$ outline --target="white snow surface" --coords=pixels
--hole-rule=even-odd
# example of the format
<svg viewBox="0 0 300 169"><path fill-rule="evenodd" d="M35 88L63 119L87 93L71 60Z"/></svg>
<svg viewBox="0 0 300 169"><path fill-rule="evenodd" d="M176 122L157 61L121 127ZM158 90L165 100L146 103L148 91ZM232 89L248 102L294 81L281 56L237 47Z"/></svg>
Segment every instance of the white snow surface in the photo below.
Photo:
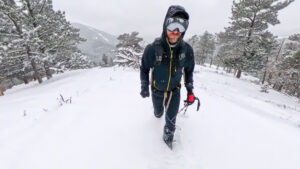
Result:
<svg viewBox="0 0 300 169"><path fill-rule="evenodd" d="M255 78L246 77L242 79L236 79L233 75L224 73L208 67L196 67L194 78L195 94L201 99L201 106L200 111L196 112L196 104L189 107L186 115L178 114L174 150L170 151L162 140L164 118L158 119L154 117L151 98L142 99L139 94L140 90L139 71L115 67L113 68L97 68L86 70L73 71L58 75L40 85L34 82L27 85L19 85L5 92L5 96L0 97L0 169L164 169L300 169L300 105L299 100L271 90L268 94L260 92L260 86L250 82ZM71 103L59 105L60 94L66 99L71 98ZM181 93L181 107L186 95L184 86Z"/></svg>

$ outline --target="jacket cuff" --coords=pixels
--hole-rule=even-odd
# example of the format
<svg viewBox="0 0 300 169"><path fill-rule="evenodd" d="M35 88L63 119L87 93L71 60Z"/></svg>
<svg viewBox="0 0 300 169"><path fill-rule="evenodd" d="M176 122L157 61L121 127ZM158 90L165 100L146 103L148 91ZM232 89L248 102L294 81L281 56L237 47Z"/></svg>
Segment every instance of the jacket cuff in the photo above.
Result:
<svg viewBox="0 0 300 169"><path fill-rule="evenodd" d="M141 86L148 86L149 84L149 82L145 81L141 81Z"/></svg>
<svg viewBox="0 0 300 169"><path fill-rule="evenodd" d="M191 94L193 94L193 84L191 83L186 83L185 86L187 90L188 95Z"/></svg>

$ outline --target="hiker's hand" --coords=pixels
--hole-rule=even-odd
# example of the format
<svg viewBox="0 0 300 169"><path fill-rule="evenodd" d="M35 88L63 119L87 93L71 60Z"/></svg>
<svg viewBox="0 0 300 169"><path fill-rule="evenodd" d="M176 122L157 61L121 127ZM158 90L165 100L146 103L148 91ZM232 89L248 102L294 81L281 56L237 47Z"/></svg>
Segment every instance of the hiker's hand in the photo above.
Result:
<svg viewBox="0 0 300 169"><path fill-rule="evenodd" d="M194 103L195 99L195 97L193 93L189 94L188 93L187 100L187 104L190 105Z"/></svg>
<svg viewBox="0 0 300 169"><path fill-rule="evenodd" d="M187 91L187 97L186 101L187 105L190 105L194 103L195 99L195 97L193 93L193 87L192 83L188 83L186 84L185 84Z"/></svg>
<svg viewBox="0 0 300 169"><path fill-rule="evenodd" d="M149 86L147 85L143 85L142 84L141 89L140 95L144 98L149 97L150 93L149 95Z"/></svg>
<svg viewBox="0 0 300 169"><path fill-rule="evenodd" d="M186 101L188 105L189 105L193 104L195 100L195 96L194 96L192 88L187 88L187 100Z"/></svg>

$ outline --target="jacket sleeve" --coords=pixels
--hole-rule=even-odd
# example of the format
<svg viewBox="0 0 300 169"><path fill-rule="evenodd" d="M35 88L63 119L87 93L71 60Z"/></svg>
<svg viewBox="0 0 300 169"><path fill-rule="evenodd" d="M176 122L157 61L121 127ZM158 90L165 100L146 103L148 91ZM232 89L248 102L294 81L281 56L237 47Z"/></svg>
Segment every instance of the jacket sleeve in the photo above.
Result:
<svg viewBox="0 0 300 169"><path fill-rule="evenodd" d="M145 49L142 57L140 69L140 75L141 83L142 87L144 85L148 86L149 84L149 76L150 68L152 68L154 63L154 50L152 45L148 45Z"/></svg>
<svg viewBox="0 0 300 169"><path fill-rule="evenodd" d="M193 74L195 65L194 56L193 48L189 45L187 47L187 56L186 63L184 69L184 76L185 86L187 90L187 91L191 93L193 89Z"/></svg>

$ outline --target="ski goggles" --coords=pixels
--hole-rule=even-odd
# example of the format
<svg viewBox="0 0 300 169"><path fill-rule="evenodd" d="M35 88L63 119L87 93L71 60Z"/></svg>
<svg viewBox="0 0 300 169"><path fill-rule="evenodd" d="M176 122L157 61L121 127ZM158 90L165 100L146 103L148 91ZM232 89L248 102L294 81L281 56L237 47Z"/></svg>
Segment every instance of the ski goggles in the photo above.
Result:
<svg viewBox="0 0 300 169"><path fill-rule="evenodd" d="M172 32L176 30L177 28L181 34L182 33L185 32L187 28L189 23L188 20L182 18L172 17L170 18L168 18L166 22L167 28L168 30Z"/></svg>

